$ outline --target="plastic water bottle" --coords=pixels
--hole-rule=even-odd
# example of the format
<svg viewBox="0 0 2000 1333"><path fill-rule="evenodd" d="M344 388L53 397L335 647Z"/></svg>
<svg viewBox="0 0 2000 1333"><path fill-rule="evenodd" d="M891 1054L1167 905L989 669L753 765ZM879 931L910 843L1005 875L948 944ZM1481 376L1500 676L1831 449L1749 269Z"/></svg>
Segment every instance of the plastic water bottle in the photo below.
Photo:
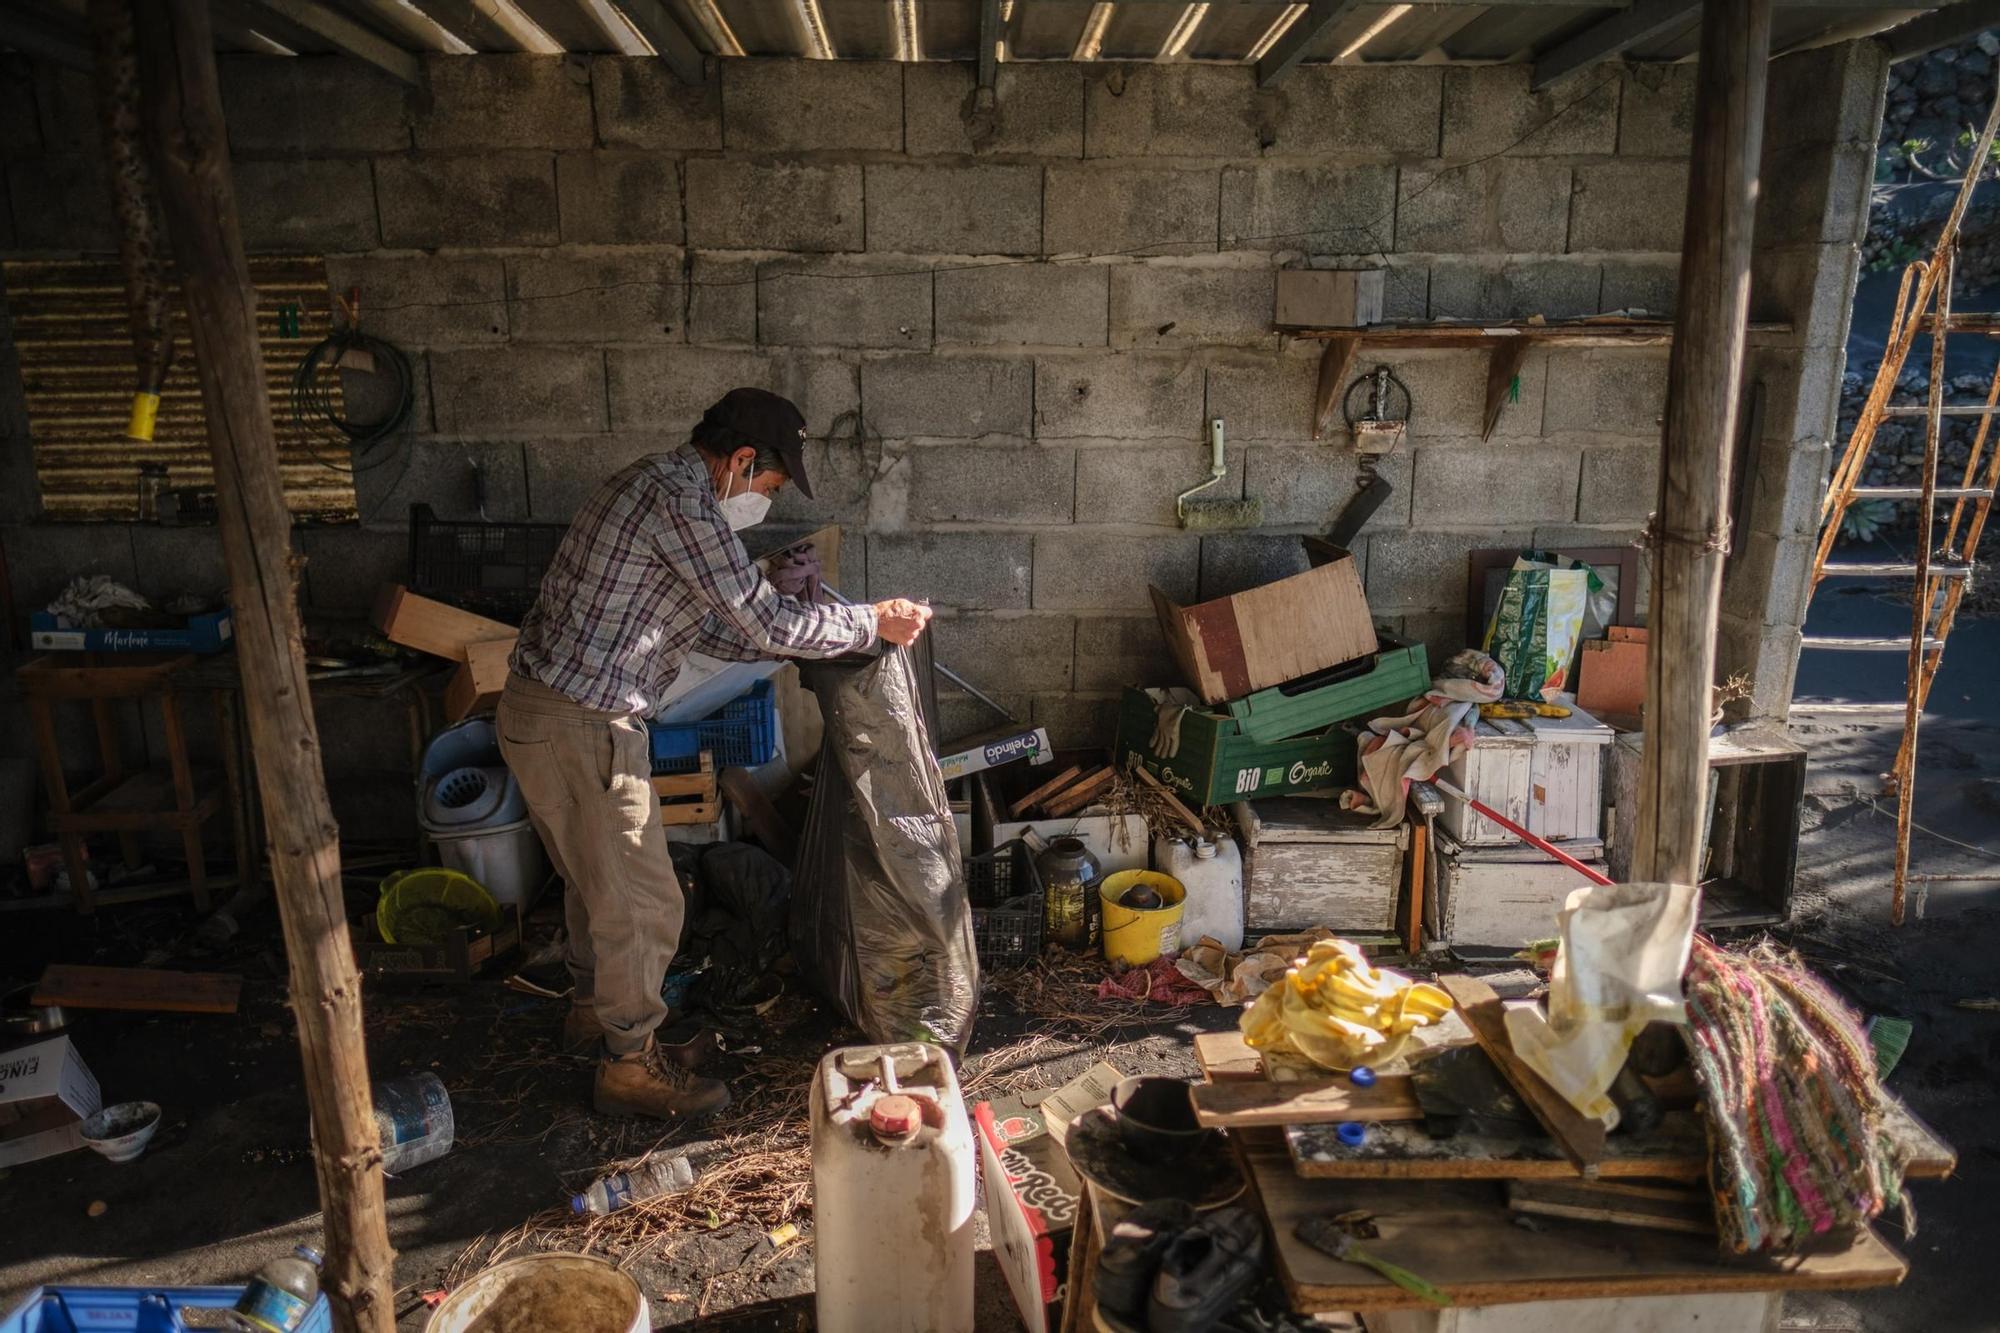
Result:
<svg viewBox="0 0 2000 1333"><path fill-rule="evenodd" d="M238 1333L291 1333L300 1328L318 1297L321 1253L301 1244L291 1254L269 1262L250 1280L230 1315L226 1327Z"/></svg>
<svg viewBox="0 0 2000 1333"><path fill-rule="evenodd" d="M689 1188L695 1183L695 1170L686 1155L669 1159L649 1158L629 1171L609 1174L595 1181L585 1192L571 1196L572 1213L606 1214L626 1207L640 1200L677 1193Z"/></svg>

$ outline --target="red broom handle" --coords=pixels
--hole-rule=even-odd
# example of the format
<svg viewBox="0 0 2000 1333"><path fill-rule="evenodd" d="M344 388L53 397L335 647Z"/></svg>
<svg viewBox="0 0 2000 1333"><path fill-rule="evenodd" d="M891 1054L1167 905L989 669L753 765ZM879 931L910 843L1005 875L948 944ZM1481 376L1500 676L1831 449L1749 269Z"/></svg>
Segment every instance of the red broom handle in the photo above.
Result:
<svg viewBox="0 0 2000 1333"><path fill-rule="evenodd" d="M1464 801L1475 811L1599 885L1612 885L1614 881L1583 863L1566 854L1557 847L1462 791L1441 777L1434 777L1428 780L1445 794Z"/></svg>

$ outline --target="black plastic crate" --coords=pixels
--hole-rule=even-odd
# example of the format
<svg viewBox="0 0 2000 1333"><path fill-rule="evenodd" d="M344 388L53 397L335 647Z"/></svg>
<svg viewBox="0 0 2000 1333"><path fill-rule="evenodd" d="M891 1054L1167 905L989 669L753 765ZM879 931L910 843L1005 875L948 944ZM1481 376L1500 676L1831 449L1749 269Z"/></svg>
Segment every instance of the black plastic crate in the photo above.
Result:
<svg viewBox="0 0 2000 1333"><path fill-rule="evenodd" d="M966 858L964 865L974 925L976 950L982 965L992 966L1032 961L1040 956L1043 942L1045 901L1044 892L1026 844L1017 838L990 853Z"/></svg>
<svg viewBox="0 0 2000 1333"><path fill-rule="evenodd" d="M517 625L532 607L543 576L566 530L566 524L440 520L427 503L411 505L408 585L412 591Z"/></svg>

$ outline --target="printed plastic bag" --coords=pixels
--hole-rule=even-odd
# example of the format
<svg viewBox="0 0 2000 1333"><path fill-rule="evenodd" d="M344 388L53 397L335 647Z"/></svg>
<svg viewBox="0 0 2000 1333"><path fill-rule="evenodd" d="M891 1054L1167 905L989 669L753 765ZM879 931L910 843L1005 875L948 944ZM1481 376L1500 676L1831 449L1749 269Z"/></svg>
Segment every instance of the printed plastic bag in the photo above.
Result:
<svg viewBox="0 0 2000 1333"><path fill-rule="evenodd" d="M1482 647L1500 663L1506 675L1506 699L1552 698L1566 689L1587 618L1603 621L1603 583L1591 566L1570 558L1532 551L1521 554L1508 574Z"/></svg>
<svg viewBox="0 0 2000 1333"><path fill-rule="evenodd" d="M875 1043L930 1041L962 1055L977 1011L979 976L970 908L957 834L931 738L922 672L910 649L886 648L879 655L800 664L803 679L819 697L826 727L795 879L788 935L801 973ZM928 651L920 641L923 668L928 668Z"/></svg>

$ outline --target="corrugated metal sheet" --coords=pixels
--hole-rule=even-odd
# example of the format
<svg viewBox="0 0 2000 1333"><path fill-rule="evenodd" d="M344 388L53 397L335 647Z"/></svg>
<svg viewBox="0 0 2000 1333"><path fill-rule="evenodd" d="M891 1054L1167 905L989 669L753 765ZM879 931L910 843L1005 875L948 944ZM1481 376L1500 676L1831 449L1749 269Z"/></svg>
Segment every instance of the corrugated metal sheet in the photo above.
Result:
<svg viewBox="0 0 2000 1333"><path fill-rule="evenodd" d="M136 517L138 468L145 462L166 464L170 487L210 487L213 479L204 413L180 289L173 286L176 359L163 393L154 441L141 444L124 436L134 383L133 353L126 321L122 270L114 260L10 261L3 266L45 516L62 520L129 520ZM291 381L304 352L330 328L330 300L324 262L317 256L272 256L248 261L258 295L258 324L287 504L297 517L329 521L352 520L357 508L351 475L327 464L347 461L337 449L301 430L291 416ZM297 336L286 336L280 314L289 306L298 309Z"/></svg>

